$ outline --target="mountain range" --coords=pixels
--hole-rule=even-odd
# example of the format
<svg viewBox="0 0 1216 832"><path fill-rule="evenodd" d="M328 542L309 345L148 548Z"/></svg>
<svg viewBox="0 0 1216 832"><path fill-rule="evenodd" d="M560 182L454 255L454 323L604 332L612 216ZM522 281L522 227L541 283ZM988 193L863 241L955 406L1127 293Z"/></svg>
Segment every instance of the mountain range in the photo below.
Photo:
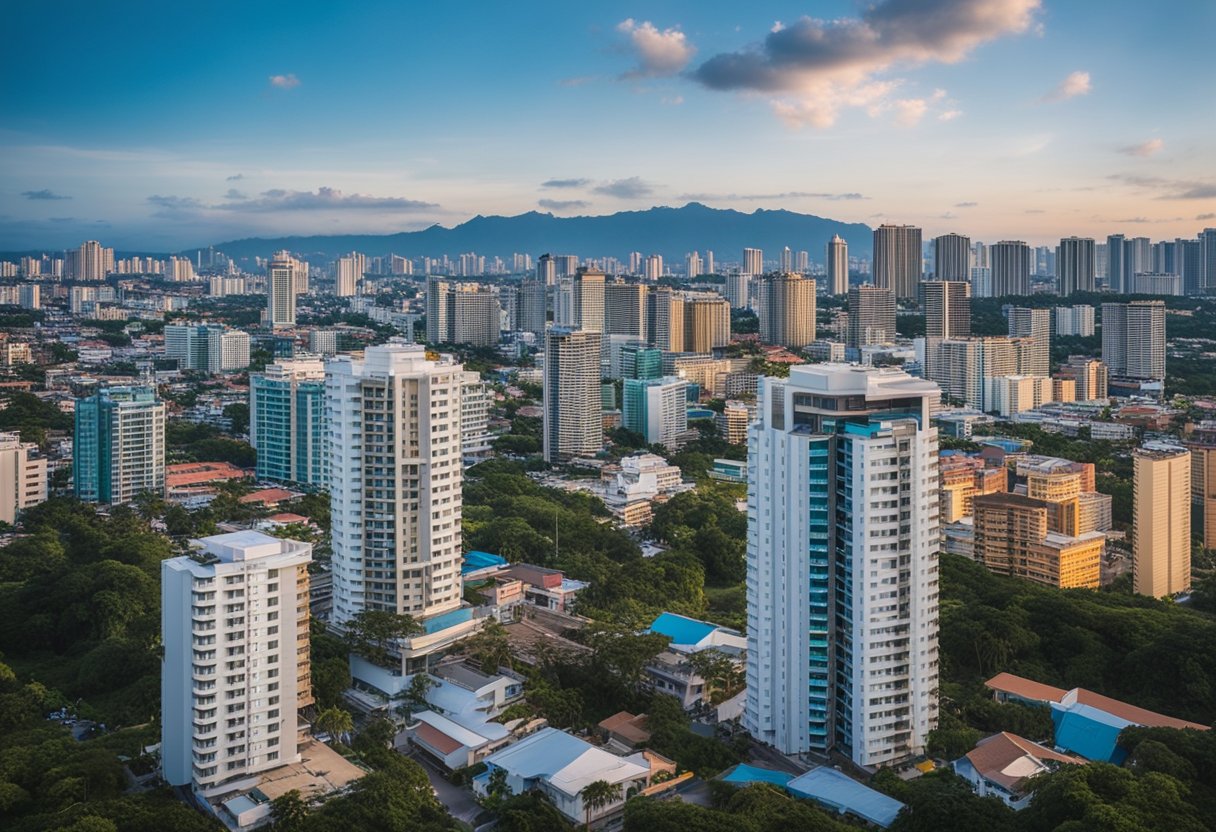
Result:
<svg viewBox="0 0 1216 832"><path fill-rule="evenodd" d="M848 241L850 255L870 256L873 235L869 226L789 211L759 209L749 214L731 209L715 209L693 201L681 207L661 207L596 216L558 217L548 213L530 212L514 216L477 216L449 229L437 224L420 231L382 235L358 234L239 239L215 244L216 249L237 260L258 256L266 257L283 248L311 260L330 260L354 250L373 257L394 254L410 257L456 255L465 252L508 258L513 252L571 254L587 257L615 256L625 261L630 251L662 255L668 263L682 263L686 252L712 250L718 263L741 260L743 247L762 248L767 259L776 259L783 247L810 252L811 261L823 262L825 245L834 233Z"/></svg>

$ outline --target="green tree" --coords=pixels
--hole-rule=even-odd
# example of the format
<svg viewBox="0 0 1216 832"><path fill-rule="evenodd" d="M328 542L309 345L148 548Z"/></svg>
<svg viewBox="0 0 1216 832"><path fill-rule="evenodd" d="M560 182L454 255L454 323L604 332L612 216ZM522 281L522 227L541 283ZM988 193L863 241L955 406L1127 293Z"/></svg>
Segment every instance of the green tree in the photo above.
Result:
<svg viewBox="0 0 1216 832"><path fill-rule="evenodd" d="M354 727L352 718L349 712L337 707L329 707L319 713L316 718L314 723L322 732L327 733L336 741L341 741L342 736L347 735L352 731Z"/></svg>
<svg viewBox="0 0 1216 832"><path fill-rule="evenodd" d="M580 794L585 812L585 829L590 830L592 816L621 798L621 785L603 780L596 780L584 787Z"/></svg>
<svg viewBox="0 0 1216 832"><path fill-rule="evenodd" d="M363 610L354 616L346 625L346 637L349 649L379 666L389 666L390 646L401 640L422 632L423 628L412 616L383 610Z"/></svg>
<svg viewBox="0 0 1216 832"><path fill-rule="evenodd" d="M427 701L427 695L432 688L437 687L439 683L425 672L416 672L411 678L406 691L406 702L413 711L428 710L430 706Z"/></svg>
<svg viewBox="0 0 1216 832"><path fill-rule="evenodd" d="M298 790L293 789L274 799L271 803L271 815L274 826L274 832L304 832L309 814L309 807Z"/></svg>

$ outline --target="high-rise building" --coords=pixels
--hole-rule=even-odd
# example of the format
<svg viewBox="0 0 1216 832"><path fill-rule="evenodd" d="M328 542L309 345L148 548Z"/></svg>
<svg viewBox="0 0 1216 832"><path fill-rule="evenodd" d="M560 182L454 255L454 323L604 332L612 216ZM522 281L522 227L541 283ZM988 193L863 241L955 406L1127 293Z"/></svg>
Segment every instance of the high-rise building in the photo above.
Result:
<svg viewBox="0 0 1216 832"><path fill-rule="evenodd" d="M111 264L113 260L113 250L105 248L97 241L91 240L83 243L78 250L69 253L74 255L70 275L75 279L81 281L100 281L105 279L107 272L107 253Z"/></svg>
<svg viewBox="0 0 1216 832"><path fill-rule="evenodd" d="M540 256L537 261L536 268L536 277L544 286L551 286L555 284L556 280L556 265L551 255L547 253Z"/></svg>
<svg viewBox="0 0 1216 832"><path fill-rule="evenodd" d="M1052 530L1050 519L1054 506L1047 501L1015 493L1000 493L976 497L974 501L974 558L995 573L1017 577L1060 588L1097 588L1100 584L1100 564L1106 536L1097 530L1073 535Z"/></svg>
<svg viewBox="0 0 1216 832"><path fill-rule="evenodd" d="M969 337L971 333L970 284L962 281L944 280L925 281L921 285L922 299L921 303L925 313L926 332L925 337L925 377L936 381L944 375L940 366L940 345L943 340L955 338ZM969 255L969 246L965 249Z"/></svg>
<svg viewBox="0 0 1216 832"><path fill-rule="evenodd" d="M1199 273L1201 277L1201 284L1205 294L1216 287L1216 228L1205 228L1198 236Z"/></svg>
<svg viewBox="0 0 1216 832"><path fill-rule="evenodd" d="M1133 293L1135 289L1133 283L1134 278L1137 274L1154 272L1154 262L1151 238L1143 237L1135 237L1125 241L1125 249L1123 283L1124 293Z"/></svg>
<svg viewBox="0 0 1216 832"><path fill-rule="evenodd" d="M940 521L943 525L958 522L974 515L974 497L1007 491L1007 469L1003 466L991 467L984 458L959 455L942 456L939 467L939 499Z"/></svg>
<svg viewBox="0 0 1216 832"><path fill-rule="evenodd" d="M1096 265L1095 260L1095 241L1091 238L1068 237L1061 239L1056 251L1056 267L1058 294L1062 296L1068 296L1077 292L1091 292L1095 290Z"/></svg>
<svg viewBox="0 0 1216 832"><path fill-rule="evenodd" d="M622 424L626 429L643 435L648 443L664 445L673 451L683 443L687 429L687 397L688 381L671 375L657 379L625 379L623 387L622 410Z"/></svg>
<svg viewBox="0 0 1216 832"><path fill-rule="evenodd" d="M756 409L754 403L738 400L729 400L725 402L723 410L715 416L715 423L719 433L725 441L731 444L741 445L747 442L748 427L755 417Z"/></svg>
<svg viewBox="0 0 1216 832"><path fill-rule="evenodd" d="M833 235L832 239L826 244L826 273L827 289L834 295L842 295L847 294L849 281L848 256L847 242L838 235Z"/></svg>
<svg viewBox="0 0 1216 832"><path fill-rule="evenodd" d="M1166 273L1138 272L1132 276L1131 282L1130 293L1140 295L1177 296L1182 296L1184 292L1183 278L1180 274Z"/></svg>
<svg viewBox="0 0 1216 832"><path fill-rule="evenodd" d="M934 238L934 278L939 281L967 281L970 275L971 263L971 239L962 235L951 233Z"/></svg>
<svg viewBox="0 0 1216 832"><path fill-rule="evenodd" d="M714 252L711 250L707 250L705 258L705 274L713 275L717 274L715 266Z"/></svg>
<svg viewBox="0 0 1216 832"><path fill-rule="evenodd" d="M547 323L547 311L549 292L548 287L542 279L524 279L517 297L518 306L516 322L519 331L533 333L539 337L543 336Z"/></svg>
<svg viewBox="0 0 1216 832"><path fill-rule="evenodd" d="M644 279L651 281L657 281L664 273L663 257L657 254L652 254L646 258L644 266Z"/></svg>
<svg viewBox="0 0 1216 832"><path fill-rule="evenodd" d="M161 565L162 657L161 699L162 729L161 759L166 782L212 796L247 787L253 776L300 760L301 722L297 711L312 704L309 628L309 573L312 544L277 538L253 530L217 535L192 542L197 549L189 555L164 560Z"/></svg>
<svg viewBox="0 0 1216 832"><path fill-rule="evenodd" d="M187 282L195 280L195 271L193 262L187 257L170 256L165 268L165 278L170 281L177 282Z"/></svg>
<svg viewBox="0 0 1216 832"><path fill-rule="evenodd" d="M604 333L605 329L605 284L606 276L603 272L589 269L580 269L573 275L559 280L557 298L555 306L555 324L562 326L578 328L588 332Z"/></svg>
<svg viewBox="0 0 1216 832"><path fill-rule="evenodd" d="M1124 279L1127 272L1126 267L1125 237L1122 233L1107 236L1106 250L1107 256L1106 285L1107 290L1119 294L1126 293Z"/></svg>
<svg viewBox="0 0 1216 832"><path fill-rule="evenodd" d="M1191 453L1191 489L1193 526L1197 525L1205 549L1216 549L1216 421L1201 421L1186 439L1185 446Z"/></svg>
<svg viewBox="0 0 1216 832"><path fill-rule="evenodd" d="M543 424L543 449L546 462L565 462L575 457L596 455L603 447L602 408L600 394L600 333L565 327L556 326L549 329L545 337Z"/></svg>
<svg viewBox="0 0 1216 832"><path fill-rule="evenodd" d="M800 249L796 254L795 265L795 271L799 274L806 275L810 273L810 267L809 252Z"/></svg>
<svg viewBox="0 0 1216 832"><path fill-rule="evenodd" d="M928 733L938 725L938 442L929 415L938 387L898 370L822 364L792 368L788 380L765 378L761 383L757 421L749 427L747 580L748 638L744 724L752 737L787 753L840 751L860 766L887 766L923 753Z"/></svg>
<svg viewBox="0 0 1216 832"><path fill-rule="evenodd" d="M873 231L873 281L875 286L893 290L897 299L916 299L922 272L922 229L908 225L898 226L884 224Z"/></svg>
<svg viewBox="0 0 1216 832"><path fill-rule="evenodd" d="M362 359L340 355L326 365L326 416L329 434L329 486L331 497L334 601L332 619L340 628L365 609L412 615L426 633L401 640L393 649L407 675L422 667L428 655L449 645L478 627L471 608L463 602L460 569L462 554L462 476L461 397L465 370L451 359L430 360L423 347L397 339L367 349Z"/></svg>
<svg viewBox="0 0 1216 832"><path fill-rule="evenodd" d="M555 267L555 275L557 278L573 276L579 270L579 259L577 255L554 255L553 259Z"/></svg>
<svg viewBox="0 0 1216 832"><path fill-rule="evenodd" d="M847 345L852 348L860 348L868 345L890 343L896 338L896 308L894 292L890 289L867 284L851 287L849 291Z"/></svg>
<svg viewBox="0 0 1216 832"><path fill-rule="evenodd" d="M955 338L971 336L971 297L970 286L966 281L937 280L924 282L921 286L923 297L922 304L925 311L926 337Z"/></svg>
<svg viewBox="0 0 1216 832"><path fill-rule="evenodd" d="M1176 239L1175 244L1175 270L1182 278L1184 295L1199 295L1204 293L1202 266L1202 248L1199 239L1192 240Z"/></svg>
<svg viewBox="0 0 1216 832"><path fill-rule="evenodd" d="M649 342L665 352L682 352L685 328L684 317L684 305L682 295L668 288L658 288L647 296L647 321L646 326Z"/></svg>
<svg viewBox="0 0 1216 832"><path fill-rule="evenodd" d="M297 261L286 251L279 251L272 259L267 267L267 324L272 328L294 326L296 322L297 273L301 270L302 264Z"/></svg>
<svg viewBox="0 0 1216 832"><path fill-rule="evenodd" d="M779 272L783 274L788 274L794 271L793 253L789 246L785 246L782 251L780 261Z"/></svg>
<svg viewBox="0 0 1216 832"><path fill-rule="evenodd" d="M1136 593L1159 598L1187 591L1191 585L1191 453L1184 448L1160 445L1147 445L1133 451L1134 478L1132 547L1133 551L1133 588Z"/></svg>
<svg viewBox="0 0 1216 832"><path fill-rule="evenodd" d="M703 262L698 252L694 251L686 255L685 271L686 275L689 279L695 278L703 274Z"/></svg>
<svg viewBox="0 0 1216 832"><path fill-rule="evenodd" d="M492 403L492 394L490 388L482 379L479 372L465 370L461 384L461 442L464 464L473 464L488 457L492 449L489 433L489 422Z"/></svg>
<svg viewBox="0 0 1216 832"><path fill-rule="evenodd" d="M1073 355L1069 357L1068 362L1060 367L1059 377L1075 380L1075 401L1089 401L1106 399L1108 395L1107 385L1108 379L1108 368L1102 361L1086 356Z"/></svg>
<svg viewBox="0 0 1216 832"><path fill-rule="evenodd" d="M1019 372L1023 374L1046 377L1050 372L1051 346L1051 310L1046 308L1011 307L1008 313L1008 333L1011 338L1030 339L1029 354L1022 362Z"/></svg>
<svg viewBox="0 0 1216 832"><path fill-rule="evenodd" d="M603 307L604 321L603 330L606 335L629 335L643 341L648 340L649 334L647 328L647 305L650 288L648 284L638 283L613 282L603 285ZM576 325L578 321L570 321L567 325Z"/></svg>
<svg viewBox="0 0 1216 832"><path fill-rule="evenodd" d="M621 378L626 379L659 379L662 375L662 350L638 344L623 346L621 353Z"/></svg>
<svg viewBox="0 0 1216 832"><path fill-rule="evenodd" d="M683 307L683 340L679 352L710 353L713 349L727 346L731 338L731 320L729 303L718 294L707 292L685 292L679 297Z"/></svg>
<svg viewBox="0 0 1216 832"><path fill-rule="evenodd" d="M165 488L165 404L158 399L154 390L146 387L111 387L76 401L73 453L74 494L82 501L114 505L128 503L143 491L163 496Z"/></svg>
<svg viewBox="0 0 1216 832"><path fill-rule="evenodd" d="M745 272L733 272L725 276L724 294L732 309L744 309L750 307L750 287L753 276Z"/></svg>
<svg viewBox="0 0 1216 832"><path fill-rule="evenodd" d="M250 363L251 341L249 333L239 330L230 330L220 327L211 327L207 333L207 372L215 374L247 369Z"/></svg>
<svg viewBox="0 0 1216 832"><path fill-rule="evenodd" d="M1163 301L1140 301L1125 304L1102 303L1102 359L1113 376L1133 379L1164 380L1166 364L1166 324L1165 305Z"/></svg>
<svg viewBox="0 0 1216 832"><path fill-rule="evenodd" d="M48 497L48 486L47 459L39 454L37 444L22 442L18 432L2 432L0 436L0 522L13 525L22 511L45 501Z"/></svg>
<svg viewBox="0 0 1216 832"><path fill-rule="evenodd" d="M366 256L359 253L353 252L338 259L335 264L335 295L343 297L353 296L357 294L359 284L362 280L366 266Z"/></svg>
<svg viewBox="0 0 1216 832"><path fill-rule="evenodd" d="M256 472L258 479L273 480L324 487L326 483L327 427L325 412L325 368L320 358L280 359L268 365L262 373L252 373L250 377L250 442L257 451Z"/></svg>
<svg viewBox="0 0 1216 832"><path fill-rule="evenodd" d="M744 248L743 253L743 262L742 273L746 275L755 276L764 274L763 250L756 248Z"/></svg>
<svg viewBox="0 0 1216 832"><path fill-rule="evenodd" d="M768 275L758 282L757 299L757 312L759 319L760 338L765 343L800 349L816 340L816 284L814 279L791 273Z"/></svg>
<svg viewBox="0 0 1216 832"><path fill-rule="evenodd" d="M992 296L997 297L1030 295L1031 255L1029 246L1023 241L1002 241L989 246L992 274Z"/></svg>
<svg viewBox="0 0 1216 832"><path fill-rule="evenodd" d="M1075 305L1070 307L1055 307L1053 311L1055 322L1055 336L1088 337L1095 335L1095 312L1094 307L1086 305Z"/></svg>
<svg viewBox="0 0 1216 832"><path fill-rule="evenodd" d="M493 287L477 283L455 283L441 280L432 276L427 280L427 340L431 343L459 343L480 346L494 346L499 342L501 322L501 308L498 294Z"/></svg>

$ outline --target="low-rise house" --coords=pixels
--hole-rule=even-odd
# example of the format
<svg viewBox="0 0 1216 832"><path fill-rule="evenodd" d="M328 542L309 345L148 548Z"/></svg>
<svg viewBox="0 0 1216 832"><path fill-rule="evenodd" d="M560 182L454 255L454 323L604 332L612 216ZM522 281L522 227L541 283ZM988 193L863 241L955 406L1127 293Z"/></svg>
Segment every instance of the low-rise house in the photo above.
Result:
<svg viewBox="0 0 1216 832"><path fill-rule="evenodd" d="M746 657L746 636L728 628L673 613L665 612L658 616L649 628L649 632L664 635L671 640L667 648L656 656L644 669L654 690L677 697L686 710L713 704L721 706L728 703L711 701L710 691L715 685L721 688L732 688L726 679L706 679L695 670L690 658L695 654L710 650L717 651L728 664L727 673L741 674ZM726 691L741 710L744 691ZM720 720L734 718L733 705L717 713Z"/></svg>
<svg viewBox="0 0 1216 832"><path fill-rule="evenodd" d="M650 731L646 729L647 721L646 715L635 715L627 711L622 711L599 722L598 726L606 743L610 745L616 745L627 751L646 745L651 737Z"/></svg>
<svg viewBox="0 0 1216 832"><path fill-rule="evenodd" d="M406 729L412 744L449 771L477 764L486 756L510 742L512 734L506 727L495 722L472 721L456 715L448 716L429 710L412 713L413 724Z"/></svg>
<svg viewBox="0 0 1216 832"><path fill-rule="evenodd" d="M546 728L485 758L487 770L473 779L475 794L485 797L495 772L501 771L512 795L536 790L549 799L561 814L576 824L601 822L619 813L628 798L646 791L659 773L674 774L676 764L652 752L639 752L624 758L558 729ZM605 781L619 788L618 796L601 807L592 810L589 819L582 798L585 787L599 781Z"/></svg>
<svg viewBox="0 0 1216 832"><path fill-rule="evenodd" d="M952 762L953 771L968 782L980 797L995 796L1017 811L1029 805L1032 796L1025 790L1030 777L1056 770L1062 765L1084 763L1079 758L1063 754L1014 734L1002 732L981 740L972 751Z"/></svg>

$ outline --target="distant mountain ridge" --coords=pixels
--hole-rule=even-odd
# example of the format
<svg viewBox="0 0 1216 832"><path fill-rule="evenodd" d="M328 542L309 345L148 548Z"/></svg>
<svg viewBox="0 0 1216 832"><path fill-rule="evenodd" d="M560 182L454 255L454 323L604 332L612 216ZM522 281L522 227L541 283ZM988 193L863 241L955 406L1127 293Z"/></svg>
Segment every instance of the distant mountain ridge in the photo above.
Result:
<svg viewBox="0 0 1216 832"><path fill-rule="evenodd" d="M686 252L714 250L716 262L741 261L743 247L762 248L766 259L776 259L786 245L795 252L807 249L812 261L823 262L825 244L837 233L848 242L850 255L870 256L873 230L863 223L850 223L784 210L758 209L750 214L731 209L715 209L693 201L681 207L661 207L596 216L559 217L534 211L514 216L478 216L451 228L435 225L421 231L382 235L364 234L300 236L240 239L215 244L215 248L233 258L266 257L284 248L309 258L331 259L354 250L373 257L394 254L410 257L457 255L464 252L507 258L516 252L537 256L546 252L594 257L613 256L626 261L630 251L662 255L669 264L682 263Z"/></svg>

